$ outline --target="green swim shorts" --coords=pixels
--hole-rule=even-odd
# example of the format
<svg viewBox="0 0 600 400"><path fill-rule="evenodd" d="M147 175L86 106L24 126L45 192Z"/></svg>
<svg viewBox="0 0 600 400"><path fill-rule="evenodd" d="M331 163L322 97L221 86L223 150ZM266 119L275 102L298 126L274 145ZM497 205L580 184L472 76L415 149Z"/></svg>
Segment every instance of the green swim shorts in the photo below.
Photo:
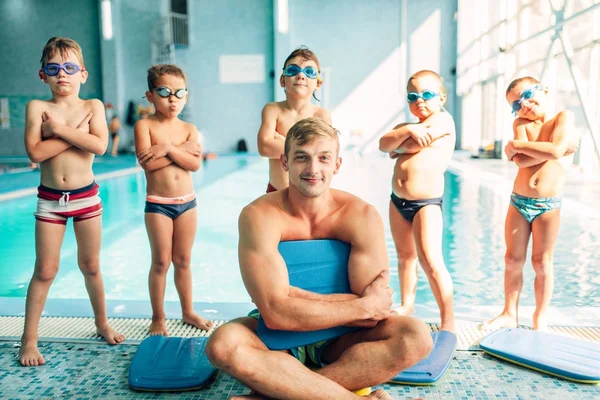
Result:
<svg viewBox="0 0 600 400"><path fill-rule="evenodd" d="M320 358L323 350L326 346L332 342L332 340L325 340L312 344L291 349L287 350L297 359L302 363L306 365L307 357L314 365L321 367L325 366L327 364L322 363ZM257 308L248 313L248 317L254 318L258 320L260 313Z"/></svg>

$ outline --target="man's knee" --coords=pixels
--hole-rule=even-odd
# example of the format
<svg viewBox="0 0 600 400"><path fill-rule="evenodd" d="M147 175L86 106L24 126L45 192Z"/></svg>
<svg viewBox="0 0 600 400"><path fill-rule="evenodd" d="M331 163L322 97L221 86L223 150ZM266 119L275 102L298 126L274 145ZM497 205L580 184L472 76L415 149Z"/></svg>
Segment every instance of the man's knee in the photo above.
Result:
<svg viewBox="0 0 600 400"><path fill-rule="evenodd" d="M244 326L238 323L229 322L216 329L209 339L207 343L205 351L209 360L213 365L230 373L235 372L247 364L244 360L245 358L243 350L248 341L245 333L249 333Z"/></svg>
<svg viewBox="0 0 600 400"><path fill-rule="evenodd" d="M400 317L396 319L395 328L395 338L396 354L403 355L395 358L396 363L393 367L398 371L400 371L414 365L428 356L433 348L433 343L429 329L426 324L416 319L407 317Z"/></svg>

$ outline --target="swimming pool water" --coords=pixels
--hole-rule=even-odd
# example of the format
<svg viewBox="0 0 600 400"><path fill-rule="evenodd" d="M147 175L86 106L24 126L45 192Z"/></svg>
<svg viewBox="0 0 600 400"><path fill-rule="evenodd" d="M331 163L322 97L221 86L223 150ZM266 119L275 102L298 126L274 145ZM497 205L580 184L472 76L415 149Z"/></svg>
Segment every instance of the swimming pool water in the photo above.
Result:
<svg viewBox="0 0 600 400"><path fill-rule="evenodd" d="M264 193L268 175L268 162L254 156L228 156L209 161L202 171L194 175L198 204L198 230L192 256L194 302L245 303L250 301L240 277L237 259L237 218L243 206ZM454 283L455 303L457 307L503 306L504 245L503 232L509 193L498 193L493 186L470 178L466 175L447 172L444 199L444 225L443 254ZM145 179L142 172L100 181L100 194L104 205L101 262L107 300L148 300L147 280L150 263L150 252L143 217L145 194ZM554 307L600 307L600 277L597 273L597 262L600 258L600 220L586 216L573 207L565 207L562 212L562 222L555 254L555 289L552 303ZM34 263L34 224L35 196L0 202L0 297L24 298ZM392 164L379 160L360 159L344 163L340 176L334 178L335 186L348 190L366 199L378 208L385 222L391 270L391 286L396 290L394 301L399 303L397 260L388 225L389 179ZM50 290L49 299L87 299L83 278L76 265L76 248L70 220L61 255L60 271ZM433 309L437 307L424 273L420 269L417 298L417 304ZM525 282L520 305L534 306L532 268L529 260L525 267ZM165 300L178 301L170 271Z"/></svg>

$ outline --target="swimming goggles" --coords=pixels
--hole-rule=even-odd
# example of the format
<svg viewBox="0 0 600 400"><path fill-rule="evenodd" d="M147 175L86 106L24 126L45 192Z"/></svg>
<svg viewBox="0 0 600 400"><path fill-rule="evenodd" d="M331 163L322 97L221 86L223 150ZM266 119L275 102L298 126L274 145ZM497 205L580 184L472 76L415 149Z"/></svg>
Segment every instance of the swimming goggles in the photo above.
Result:
<svg viewBox="0 0 600 400"><path fill-rule="evenodd" d="M80 71L85 71L85 68L78 65L77 63L67 62L63 64L51 63L47 64L41 69L45 74L49 76L54 76L58 75L61 69L65 71L65 73L69 75L73 75Z"/></svg>
<svg viewBox="0 0 600 400"><path fill-rule="evenodd" d="M420 98L426 101L430 100L440 95L437 93L427 90L424 91L420 93L414 92L409 92L407 95L407 100L409 103L413 103L417 101Z"/></svg>
<svg viewBox="0 0 600 400"><path fill-rule="evenodd" d="M318 71L314 67L310 66L303 68L295 64L291 64L284 68L284 75L290 77L296 76L297 74L302 73L309 79L314 79L318 78Z"/></svg>
<svg viewBox="0 0 600 400"><path fill-rule="evenodd" d="M529 100L534 97L536 91L542 91L546 88L542 85L536 85L522 92L519 100L514 101L511 105L512 111L515 116L521 110L522 106L522 102L525 100Z"/></svg>
<svg viewBox="0 0 600 400"><path fill-rule="evenodd" d="M174 92L173 92L167 87L155 87L152 89L157 92L159 96L164 98L168 98L173 95L174 96L179 99L184 99L187 94L187 89L179 89Z"/></svg>

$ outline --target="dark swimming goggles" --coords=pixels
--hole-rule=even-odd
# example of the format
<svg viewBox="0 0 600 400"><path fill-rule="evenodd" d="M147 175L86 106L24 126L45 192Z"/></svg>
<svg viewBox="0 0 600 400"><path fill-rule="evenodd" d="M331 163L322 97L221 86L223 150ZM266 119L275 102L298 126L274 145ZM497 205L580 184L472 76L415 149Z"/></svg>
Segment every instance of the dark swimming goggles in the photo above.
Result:
<svg viewBox="0 0 600 400"><path fill-rule="evenodd" d="M407 95L407 100L409 103L413 103L417 101L420 98L426 101L430 100L440 95L437 93L427 90L424 91L420 93L414 92L409 92Z"/></svg>
<svg viewBox="0 0 600 400"><path fill-rule="evenodd" d="M522 103L524 100L528 100L534 97L535 93L535 92L541 90L542 92L545 88L545 87L541 85L536 85L532 87L522 92L522 93L519 100L514 101L511 105L512 110L515 115L519 112L522 107Z"/></svg>
<svg viewBox="0 0 600 400"><path fill-rule="evenodd" d="M290 77L296 76L297 74L302 73L309 79L316 79L318 76L318 71L314 67L310 66L303 68L299 66L294 64L289 64L284 70L284 75Z"/></svg>
<svg viewBox="0 0 600 400"><path fill-rule="evenodd" d="M45 74L49 76L55 76L59 73L61 69L64 70L66 74L70 75L74 75L79 71L85 71L85 68L78 65L77 63L67 62L63 64L51 63L47 64L41 69Z"/></svg>
<svg viewBox="0 0 600 400"><path fill-rule="evenodd" d="M187 89L179 89L174 92L173 92L167 87L154 87L153 90L155 90L159 96L164 98L168 98L173 95L177 98L182 99L187 95Z"/></svg>

